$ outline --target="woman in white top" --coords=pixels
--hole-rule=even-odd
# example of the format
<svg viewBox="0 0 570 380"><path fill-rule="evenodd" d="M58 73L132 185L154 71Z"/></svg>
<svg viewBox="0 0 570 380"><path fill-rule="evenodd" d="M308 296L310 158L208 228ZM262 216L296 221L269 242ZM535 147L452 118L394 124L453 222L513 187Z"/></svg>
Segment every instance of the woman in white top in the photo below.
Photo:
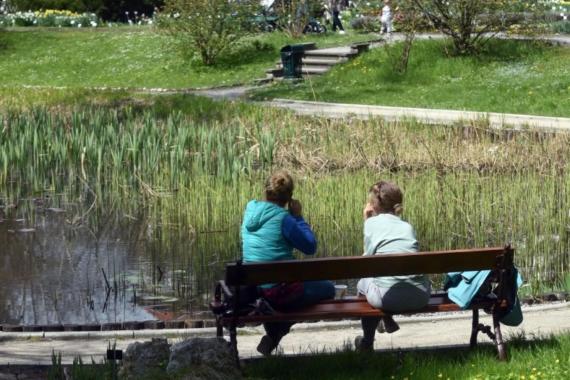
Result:
<svg viewBox="0 0 570 380"><path fill-rule="evenodd" d="M368 202L363 210L364 224L364 255L387 255L397 253L413 253L418 252L418 244L414 229L410 224L400 218L403 208L403 194L401 190L396 184L385 181L379 181L370 188ZM365 296L370 305L389 313L395 313L420 309L428 303L430 297L431 285L427 276L422 274L401 276L386 276L360 279L357 285L358 292ZM400 328L390 315L386 315L381 319L377 317L362 317L363 336L355 339L355 347L360 350L372 350L376 331L392 333Z"/></svg>

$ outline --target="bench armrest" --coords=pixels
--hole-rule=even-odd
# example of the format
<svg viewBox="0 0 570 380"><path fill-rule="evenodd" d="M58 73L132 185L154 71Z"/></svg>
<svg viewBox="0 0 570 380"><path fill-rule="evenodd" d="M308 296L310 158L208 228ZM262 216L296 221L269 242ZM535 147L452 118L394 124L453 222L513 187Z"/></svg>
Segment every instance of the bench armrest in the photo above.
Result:
<svg viewBox="0 0 570 380"><path fill-rule="evenodd" d="M214 296L216 301L222 301L222 293L224 297L224 299L229 299L233 297L234 296L232 292L228 286L227 286L225 281L221 279L216 285L215 295Z"/></svg>
<svg viewBox="0 0 570 380"><path fill-rule="evenodd" d="M228 308L227 300L232 299L233 295L229 288L226 284L225 281L221 280L216 285L214 292L214 298L210 304L210 308L214 314L219 315L217 314L222 314L226 312Z"/></svg>

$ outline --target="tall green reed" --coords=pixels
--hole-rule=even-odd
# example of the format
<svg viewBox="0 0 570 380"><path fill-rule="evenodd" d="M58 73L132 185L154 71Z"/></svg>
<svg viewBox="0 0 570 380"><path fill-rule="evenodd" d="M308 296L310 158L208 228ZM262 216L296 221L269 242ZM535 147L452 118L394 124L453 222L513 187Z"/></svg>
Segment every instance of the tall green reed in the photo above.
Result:
<svg viewBox="0 0 570 380"><path fill-rule="evenodd" d="M244 206L249 199L261 197L262 180L277 166L293 171L298 183L296 196L304 202L306 215L316 231L319 242L319 255L356 255L362 252L361 212L368 187L381 177L400 183L405 192L405 216L416 228L422 247L427 250L513 243L517 249L517 261L533 288L560 283L570 264L570 205L568 165L570 138L567 134L550 134L489 129L484 124L460 125L453 127L419 125L414 122L388 123L378 120L363 121L352 119L338 121L297 117L282 111L217 103L206 105L199 118L192 112L157 113L154 109L84 107L57 112L41 107L0 114L4 128L0 137L0 192L5 204L17 202L19 197L48 192L63 193L83 200L83 207L91 212L77 212L75 222L93 223L110 207L147 221L157 242L156 255L168 258L172 268L187 268L198 281L194 293L206 292L220 273L223 263L240 256L239 226ZM207 107L219 107L216 113Z"/></svg>

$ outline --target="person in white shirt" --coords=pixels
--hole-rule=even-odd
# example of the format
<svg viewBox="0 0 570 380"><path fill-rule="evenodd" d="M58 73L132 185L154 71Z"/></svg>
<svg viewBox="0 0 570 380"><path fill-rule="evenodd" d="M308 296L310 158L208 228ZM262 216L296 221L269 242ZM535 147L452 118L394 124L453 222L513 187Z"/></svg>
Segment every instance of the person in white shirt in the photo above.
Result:
<svg viewBox="0 0 570 380"><path fill-rule="evenodd" d="M390 4L390 0L384 0L384 5L381 12L381 33L388 33L388 34L392 33L392 14Z"/></svg>

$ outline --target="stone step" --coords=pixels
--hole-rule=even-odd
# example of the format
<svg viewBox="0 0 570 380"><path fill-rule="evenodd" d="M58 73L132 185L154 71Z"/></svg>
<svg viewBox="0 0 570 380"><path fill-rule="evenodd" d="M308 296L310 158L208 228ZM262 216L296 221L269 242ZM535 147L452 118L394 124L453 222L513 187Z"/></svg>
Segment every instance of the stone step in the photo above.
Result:
<svg viewBox="0 0 570 380"><path fill-rule="evenodd" d="M306 51L305 53L305 57L334 57L338 58L340 57L351 58L358 55L358 50L350 48L331 48L327 49L321 49Z"/></svg>
<svg viewBox="0 0 570 380"><path fill-rule="evenodd" d="M344 63L348 61L348 58L344 57L333 58L331 57L315 57L305 56L302 60L303 64L308 65L317 65L332 66L336 64Z"/></svg>
<svg viewBox="0 0 570 380"><path fill-rule="evenodd" d="M307 66L303 65L301 69L302 73L305 74L318 75L323 74L331 69L331 66L321 66L311 65Z"/></svg>
<svg viewBox="0 0 570 380"><path fill-rule="evenodd" d="M323 74L324 72L329 71L332 67L333 66L323 65L302 65L301 69L302 73L317 74ZM277 64L276 69L272 69L274 73L276 70L282 72L282 68L283 69L281 64Z"/></svg>
<svg viewBox="0 0 570 380"><path fill-rule="evenodd" d="M322 56L308 57L306 56L302 58L302 64L307 65L313 65L332 66L343 63L348 62L349 58L345 57L332 57ZM282 64L281 59L275 62L277 67L281 67Z"/></svg>

